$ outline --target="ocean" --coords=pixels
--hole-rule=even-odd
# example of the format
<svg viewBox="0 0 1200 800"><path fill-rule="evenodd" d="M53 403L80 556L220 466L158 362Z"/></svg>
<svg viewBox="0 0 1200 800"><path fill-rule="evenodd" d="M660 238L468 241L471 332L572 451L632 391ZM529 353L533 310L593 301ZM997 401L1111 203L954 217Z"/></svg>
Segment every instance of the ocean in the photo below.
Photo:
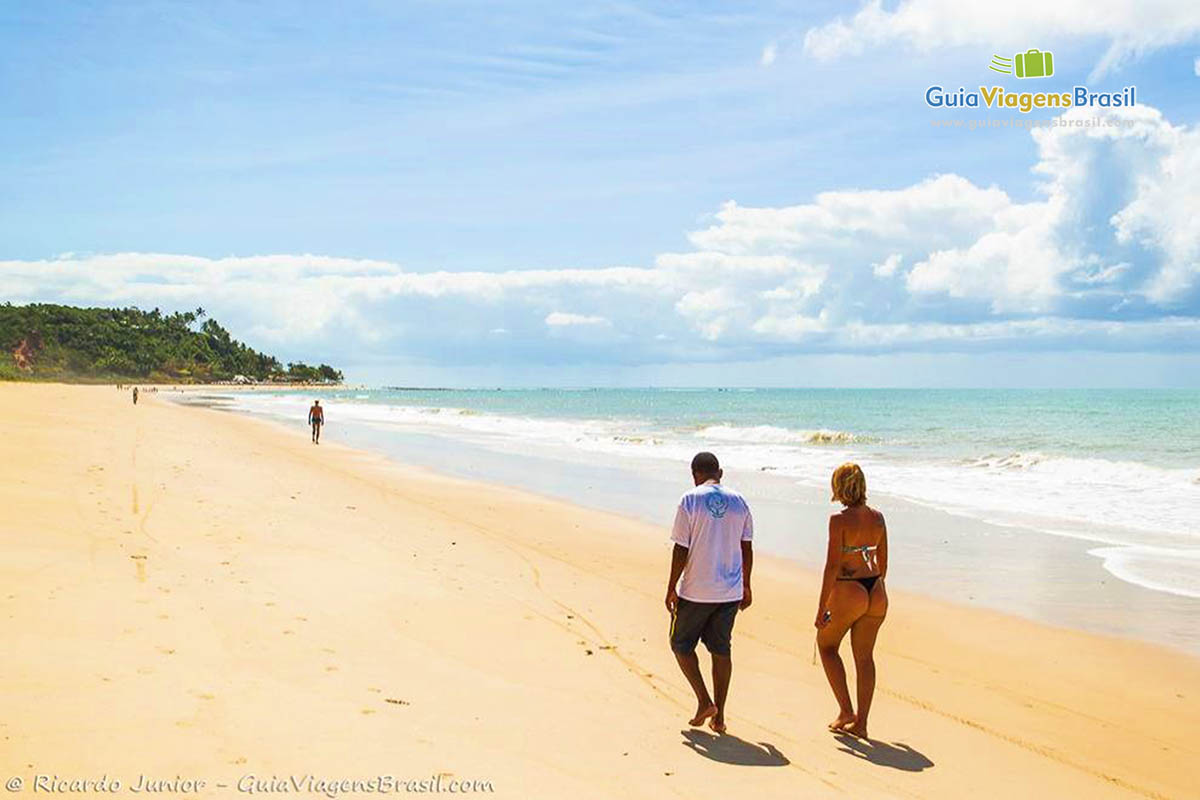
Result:
<svg viewBox="0 0 1200 800"><path fill-rule="evenodd" d="M330 422L455 440L498 451L551 454L643 469L681 469L698 449L714 450L728 471L775 476L773 486L825 491L832 468L845 461L857 461L867 473L870 492L973 520L1075 541L1116 578L1149 590L1200 599L1200 390L591 389L423 390L385 388L238 393L232 397L235 408L283 419L302 420L313 397L321 397Z"/></svg>

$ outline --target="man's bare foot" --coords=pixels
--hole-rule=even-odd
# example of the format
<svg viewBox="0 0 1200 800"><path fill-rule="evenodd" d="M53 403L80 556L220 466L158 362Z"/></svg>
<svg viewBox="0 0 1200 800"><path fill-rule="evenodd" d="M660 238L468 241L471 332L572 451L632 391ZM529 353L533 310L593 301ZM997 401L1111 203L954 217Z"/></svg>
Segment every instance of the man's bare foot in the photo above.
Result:
<svg viewBox="0 0 1200 800"><path fill-rule="evenodd" d="M718 715L713 717L709 724L710 729L719 734L725 733L727 727L723 719L723 715Z"/></svg>
<svg viewBox="0 0 1200 800"><path fill-rule="evenodd" d="M827 726L830 731L841 731L856 721L856 716L851 712L841 712L836 719Z"/></svg>
<svg viewBox="0 0 1200 800"><path fill-rule="evenodd" d="M702 726L706 720L717 715L718 709L715 704L710 703L709 705L699 707L695 716L689 721L689 725L694 726Z"/></svg>
<svg viewBox="0 0 1200 800"><path fill-rule="evenodd" d="M861 739L869 740L866 723L861 722L856 719L852 725L839 729L842 732Z"/></svg>

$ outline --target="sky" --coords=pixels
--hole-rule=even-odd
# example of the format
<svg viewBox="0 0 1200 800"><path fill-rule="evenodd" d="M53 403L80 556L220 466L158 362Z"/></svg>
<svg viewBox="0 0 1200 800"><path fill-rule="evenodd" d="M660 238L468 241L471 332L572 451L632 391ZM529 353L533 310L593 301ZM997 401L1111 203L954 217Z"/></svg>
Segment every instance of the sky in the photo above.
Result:
<svg viewBox="0 0 1200 800"><path fill-rule="evenodd" d="M707 2L176 2L144 1L0 4L0 284L2 301L207 310L240 339L282 358L335 363L354 382L397 385L1200 386L1200 4L1180 0L1139 2ZM925 91L934 84L952 92L1000 85L1008 92L1137 91L1134 107L1042 110L930 108ZM989 61L1032 48L1054 52L1054 76L1025 80L988 70Z"/></svg>

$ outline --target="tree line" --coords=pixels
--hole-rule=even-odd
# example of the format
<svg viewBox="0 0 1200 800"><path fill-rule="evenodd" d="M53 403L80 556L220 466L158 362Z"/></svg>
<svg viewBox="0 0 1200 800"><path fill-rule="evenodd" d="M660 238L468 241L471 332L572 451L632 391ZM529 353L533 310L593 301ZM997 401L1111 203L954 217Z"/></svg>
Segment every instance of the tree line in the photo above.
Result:
<svg viewBox="0 0 1200 800"><path fill-rule="evenodd" d="M73 380L136 380L174 382L201 382L231 380L240 375L259 381L308 382L342 382L342 372L326 364L311 366L300 361L283 365L275 357L255 350L236 340L215 319L207 318L204 309L166 314L156 308L149 312L136 308L81 308L51 304L14 305L6 302L0 308L0 378L13 379L23 378Z"/></svg>

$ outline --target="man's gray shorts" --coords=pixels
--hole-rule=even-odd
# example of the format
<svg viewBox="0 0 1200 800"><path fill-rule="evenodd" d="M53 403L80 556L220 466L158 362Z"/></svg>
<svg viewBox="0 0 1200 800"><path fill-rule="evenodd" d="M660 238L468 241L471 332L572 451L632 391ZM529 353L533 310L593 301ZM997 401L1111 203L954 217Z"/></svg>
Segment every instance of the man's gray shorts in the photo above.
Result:
<svg viewBox="0 0 1200 800"><path fill-rule="evenodd" d="M740 602L704 603L678 598L675 612L672 618L670 637L671 648L674 652L684 655L694 652L699 641L703 641L708 651L713 655L730 656L732 630Z"/></svg>

